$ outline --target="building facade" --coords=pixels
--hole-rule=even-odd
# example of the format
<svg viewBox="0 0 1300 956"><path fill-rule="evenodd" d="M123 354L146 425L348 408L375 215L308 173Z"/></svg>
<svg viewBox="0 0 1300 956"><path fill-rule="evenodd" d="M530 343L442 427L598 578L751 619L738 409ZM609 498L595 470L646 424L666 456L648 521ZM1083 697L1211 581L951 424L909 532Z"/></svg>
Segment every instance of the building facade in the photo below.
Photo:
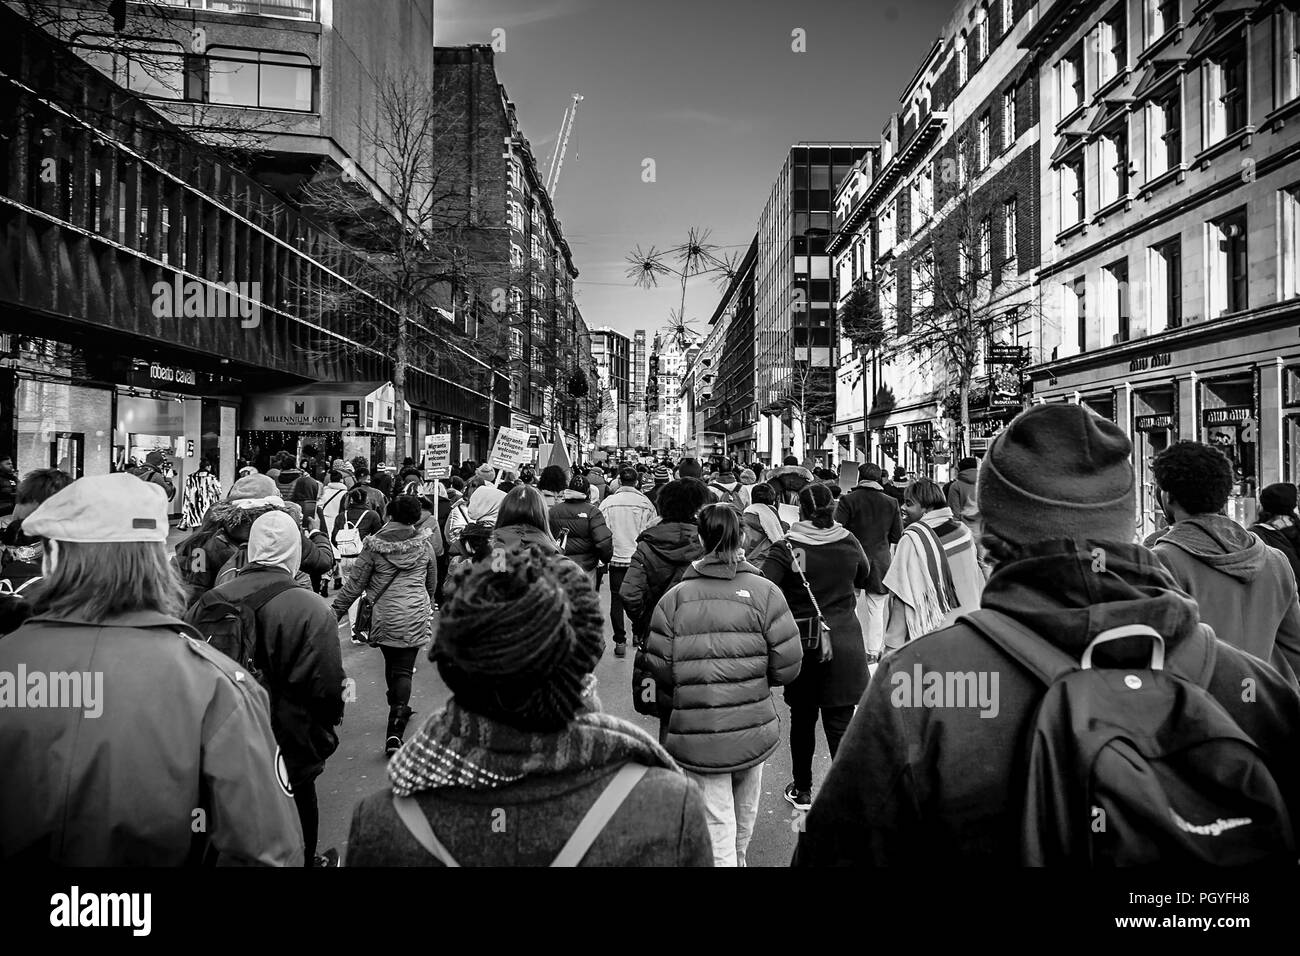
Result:
<svg viewBox="0 0 1300 956"><path fill-rule="evenodd" d="M1151 457L1175 441L1189 439L1216 444L1233 460L1236 478L1228 513L1242 524L1254 519L1258 489L1272 482L1300 480L1300 343L1295 332L1300 309L1300 126L1291 118L1300 113L1300 20L1282 3L1117 0L1099 4L1040 4L1040 20L1023 42L1039 70L1044 144L1041 174L1045 193L1040 281L1042 354L1030 371L1035 401L1078 401L1120 425L1134 440L1140 534L1156 532L1165 522L1154 495Z"/></svg>
<svg viewBox="0 0 1300 956"><path fill-rule="evenodd" d="M630 360L632 344L627 336L609 327L601 327L591 331L592 355L600 382L601 389L609 396L613 403L612 413L615 426L611 435L608 431L600 441L602 446L624 448L628 446L628 424L631 394Z"/></svg>

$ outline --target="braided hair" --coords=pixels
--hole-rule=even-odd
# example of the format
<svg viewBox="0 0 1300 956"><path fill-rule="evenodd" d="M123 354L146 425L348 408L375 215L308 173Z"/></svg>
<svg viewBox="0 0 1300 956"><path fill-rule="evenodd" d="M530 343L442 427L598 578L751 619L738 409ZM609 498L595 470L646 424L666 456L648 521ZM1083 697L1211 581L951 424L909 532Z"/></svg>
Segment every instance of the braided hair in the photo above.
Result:
<svg viewBox="0 0 1300 956"><path fill-rule="evenodd" d="M437 637L429 655L460 705L475 713L525 730L550 733L564 728L581 709L588 679L604 651L603 620L598 596L586 574L569 560L544 554L532 547L511 550L496 548L488 559L461 563L449 579L449 598L442 608Z"/></svg>

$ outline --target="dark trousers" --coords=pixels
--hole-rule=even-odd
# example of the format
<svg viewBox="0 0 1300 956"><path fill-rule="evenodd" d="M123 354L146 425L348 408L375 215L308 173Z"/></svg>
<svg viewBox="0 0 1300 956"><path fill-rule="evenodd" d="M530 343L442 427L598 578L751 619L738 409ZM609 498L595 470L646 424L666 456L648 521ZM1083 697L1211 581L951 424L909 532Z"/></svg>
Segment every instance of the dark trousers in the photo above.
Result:
<svg viewBox="0 0 1300 956"><path fill-rule="evenodd" d="M625 615L624 606L619 592L629 567L611 565L609 569L610 591L610 619L613 629L613 635L615 643L622 643L626 642Z"/></svg>
<svg viewBox="0 0 1300 956"><path fill-rule="evenodd" d="M304 866L311 867L316 853L318 838L319 812L314 778L293 784L293 797L299 814L304 843Z"/></svg>
<svg viewBox="0 0 1300 956"><path fill-rule="evenodd" d="M385 664L385 677L387 689L387 699L390 707L406 706L410 701L415 663L420 647L402 648L380 645Z"/></svg>
<svg viewBox="0 0 1300 956"><path fill-rule="evenodd" d="M815 732L819 711L832 760L855 712L853 704L839 707L791 706L790 733L792 764L795 787L800 790L812 790L812 762L816 747Z"/></svg>

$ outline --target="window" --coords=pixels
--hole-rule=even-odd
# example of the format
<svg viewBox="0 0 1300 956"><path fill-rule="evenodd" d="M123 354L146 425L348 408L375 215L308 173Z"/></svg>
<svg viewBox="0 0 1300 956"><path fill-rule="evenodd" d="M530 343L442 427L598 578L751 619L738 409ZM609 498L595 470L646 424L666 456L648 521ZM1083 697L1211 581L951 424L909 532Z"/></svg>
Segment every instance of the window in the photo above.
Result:
<svg viewBox="0 0 1300 956"><path fill-rule="evenodd" d="M523 355L523 334L521 330L516 328L509 329L511 357L517 360L521 359Z"/></svg>
<svg viewBox="0 0 1300 956"><path fill-rule="evenodd" d="M990 156L991 116L986 112L978 119L978 136L976 166L977 170L984 170L989 165Z"/></svg>
<svg viewBox="0 0 1300 956"><path fill-rule="evenodd" d="M1081 149L1062 161L1058 168L1058 188L1060 199L1060 219L1061 229L1083 221L1085 214L1085 194L1084 163Z"/></svg>
<svg viewBox="0 0 1300 956"><path fill-rule="evenodd" d="M895 205L891 200L882 212L878 220L878 231L880 250L883 254L892 249L896 242L895 223Z"/></svg>
<svg viewBox="0 0 1300 956"><path fill-rule="evenodd" d="M1247 254L1246 219L1244 211L1239 211L1207 224L1208 241L1207 278L1209 285L1207 301L1209 318L1241 311L1247 308Z"/></svg>
<svg viewBox="0 0 1300 956"><path fill-rule="evenodd" d="M913 312L918 313L923 313L932 308L934 300L934 259L932 250L928 249L914 262L912 269L912 294Z"/></svg>
<svg viewBox="0 0 1300 956"><path fill-rule="evenodd" d="M1279 217L1280 231L1280 277L1281 283L1280 298L1287 299L1300 295L1300 185L1295 185L1279 191L1280 211Z"/></svg>
<svg viewBox="0 0 1300 956"><path fill-rule="evenodd" d="M957 154L956 158L957 164L957 180L956 184L958 188L962 187L966 184L967 178L968 143L965 136L960 136L957 142Z"/></svg>
<svg viewBox="0 0 1300 956"><path fill-rule="evenodd" d="M1148 150L1148 179L1154 178L1181 164L1181 107L1179 87L1175 85L1147 105Z"/></svg>
<svg viewBox="0 0 1300 956"><path fill-rule="evenodd" d="M1074 309L1076 321L1077 337L1077 348L1080 353L1086 351L1087 345L1087 286L1086 281L1082 276L1074 281L1073 289L1074 297Z"/></svg>
<svg viewBox="0 0 1300 956"><path fill-rule="evenodd" d="M955 53L957 69L957 86L964 86L968 78L968 69L966 35L963 31L959 36L956 43Z"/></svg>
<svg viewBox="0 0 1300 956"><path fill-rule="evenodd" d="M1107 345L1128 341L1130 337L1129 286L1129 272L1127 260L1122 260L1102 269L1103 288L1104 326L1102 330L1102 344Z"/></svg>
<svg viewBox="0 0 1300 956"><path fill-rule="evenodd" d="M1243 31L1206 61L1202 67L1204 120L1205 124L1204 146L1213 145L1246 126L1246 86L1247 82L1245 35Z"/></svg>
<svg viewBox="0 0 1300 956"><path fill-rule="evenodd" d="M1015 143L1017 136L1016 88L1012 86L1003 93L1002 107L1002 142L1003 150L1009 150Z"/></svg>
<svg viewBox="0 0 1300 956"><path fill-rule="evenodd" d="M521 247L512 242L510 246L510 260L512 269L521 269L523 266L523 252Z"/></svg>
<svg viewBox="0 0 1300 956"><path fill-rule="evenodd" d="M310 59L304 55L223 47L211 47L208 56L208 101L217 104L236 105L305 112L313 111L313 70Z"/></svg>
<svg viewBox="0 0 1300 956"><path fill-rule="evenodd" d="M1098 24L1095 36L1098 68L1098 84L1105 84L1127 68L1125 34L1125 23L1126 3L1120 3Z"/></svg>
<svg viewBox="0 0 1300 956"><path fill-rule="evenodd" d="M975 51L975 60L977 64L987 59L989 52L988 7L983 5L977 15L977 19L975 35L976 42Z"/></svg>
<svg viewBox="0 0 1300 956"><path fill-rule="evenodd" d="M1161 37L1178 22L1179 14L1178 0L1143 0L1146 11L1146 41L1148 45Z"/></svg>
<svg viewBox="0 0 1300 956"><path fill-rule="evenodd" d="M516 287L512 287L510 291L510 313L513 315L523 315L523 291Z"/></svg>
<svg viewBox="0 0 1300 956"><path fill-rule="evenodd" d="M1001 30L1004 35L1010 30L1013 25L1015 20L1013 6L1013 0L1000 0L1001 12Z"/></svg>
<svg viewBox="0 0 1300 956"><path fill-rule="evenodd" d="M1182 325L1182 288L1180 239L1176 237L1149 248L1150 277L1149 282L1150 303L1149 312L1153 333L1164 330L1157 324L1163 320L1164 328L1176 328Z"/></svg>
<svg viewBox="0 0 1300 956"><path fill-rule="evenodd" d="M1016 267L1017 257L1017 203L1014 197L1005 201L1003 205L1003 254L1004 272L1014 274L1018 271Z"/></svg>
<svg viewBox="0 0 1300 956"><path fill-rule="evenodd" d="M1280 6L1277 12L1277 28L1275 32L1277 43L1276 59L1278 72L1276 85L1277 95L1276 105L1282 105L1300 96L1300 14Z"/></svg>
<svg viewBox="0 0 1300 956"><path fill-rule="evenodd" d="M980 221L978 231L978 279L983 279L991 274L991 225L990 218L986 217Z"/></svg>
<svg viewBox="0 0 1300 956"><path fill-rule="evenodd" d="M1084 104L1084 93L1083 47L1079 44L1057 64L1058 101L1060 105L1059 119L1064 119Z"/></svg>
<svg viewBox="0 0 1300 956"><path fill-rule="evenodd" d="M186 97L186 74L183 50L179 43L146 40L128 37L116 38L82 35L75 45L77 54L120 84L144 97L172 99L181 99Z"/></svg>
<svg viewBox="0 0 1300 956"><path fill-rule="evenodd" d="M533 235L531 238L531 259L538 262L542 261L541 245L537 236Z"/></svg>
<svg viewBox="0 0 1300 956"><path fill-rule="evenodd" d="M1100 203L1104 207L1120 200L1128 195L1129 179L1128 132L1126 120L1104 133L1099 141L1100 173Z"/></svg>
<svg viewBox="0 0 1300 956"><path fill-rule="evenodd" d="M508 165L510 186L515 190L521 190L522 174L521 168L519 162L512 157L509 161ZM521 209L521 218L522 216L522 206Z"/></svg>

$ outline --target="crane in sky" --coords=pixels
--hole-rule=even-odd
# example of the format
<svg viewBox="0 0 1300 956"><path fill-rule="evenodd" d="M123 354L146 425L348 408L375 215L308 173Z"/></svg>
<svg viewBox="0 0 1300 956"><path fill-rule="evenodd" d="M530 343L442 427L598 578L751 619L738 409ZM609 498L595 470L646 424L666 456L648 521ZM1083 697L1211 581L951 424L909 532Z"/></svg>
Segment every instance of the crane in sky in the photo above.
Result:
<svg viewBox="0 0 1300 956"><path fill-rule="evenodd" d="M549 196L554 200L562 166L570 137L575 123L578 105L583 99L582 94L574 93L572 103L567 107L557 140L557 146L552 157L545 184Z"/></svg>

